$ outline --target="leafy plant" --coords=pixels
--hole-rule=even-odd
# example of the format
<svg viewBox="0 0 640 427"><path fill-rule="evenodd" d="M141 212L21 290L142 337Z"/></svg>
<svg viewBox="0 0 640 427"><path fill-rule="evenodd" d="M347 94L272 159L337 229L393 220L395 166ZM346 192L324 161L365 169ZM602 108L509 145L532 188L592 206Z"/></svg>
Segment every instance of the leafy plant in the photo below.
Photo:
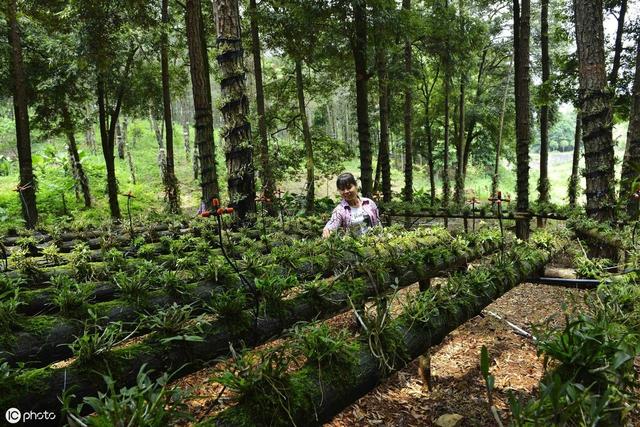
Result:
<svg viewBox="0 0 640 427"><path fill-rule="evenodd" d="M600 279L607 275L607 269L614 266L613 262L611 260L604 258L589 258L585 256L577 256L574 260L577 275L582 278L595 279Z"/></svg>
<svg viewBox="0 0 640 427"><path fill-rule="evenodd" d="M124 299L136 305L143 305L146 301L151 290L151 285L150 278L146 271L140 270L133 274L125 272L119 272L112 278L117 288Z"/></svg>
<svg viewBox="0 0 640 427"><path fill-rule="evenodd" d="M247 302L246 293L241 289L235 288L216 293L213 295L209 304L209 307L212 312L217 315L223 320L230 321L236 321L242 317L243 312L247 306Z"/></svg>
<svg viewBox="0 0 640 427"><path fill-rule="evenodd" d="M28 276L33 278L37 278L41 274L41 270L38 265L35 259L29 256L26 249L17 249L11 253L11 254L8 258L9 265L13 266L13 268Z"/></svg>
<svg viewBox="0 0 640 427"><path fill-rule="evenodd" d="M0 331L7 333L11 331L18 323L19 315L17 311L18 307L22 304L19 297L19 289L17 288L12 290L8 290L2 294L0 294Z"/></svg>
<svg viewBox="0 0 640 427"><path fill-rule="evenodd" d="M88 245L84 242L78 242L73 248L69 257L69 265L70 265L75 277L80 280L90 280L94 274L93 267L90 262L91 260L91 251Z"/></svg>
<svg viewBox="0 0 640 427"><path fill-rule="evenodd" d="M43 247L42 254L47 262L50 264L56 265L61 263L63 258L57 246L53 244Z"/></svg>
<svg viewBox="0 0 640 427"><path fill-rule="evenodd" d="M127 266L127 261L124 253L116 248L113 248L106 251L103 256L106 263L110 271L115 272L125 270Z"/></svg>
<svg viewBox="0 0 640 427"><path fill-rule="evenodd" d="M161 342L166 343L172 341L186 341L199 342L203 341L201 335L204 322L203 316L193 317L193 306L189 305L179 305L174 302L171 306L159 310L153 314L143 316L141 322L143 326L159 333L162 337Z"/></svg>
<svg viewBox="0 0 640 427"><path fill-rule="evenodd" d="M76 363L82 366L86 366L97 361L103 360L106 354L116 345L121 341L123 329L121 322L111 323L105 327L98 325L94 314L90 311L89 313L92 317L93 325L85 324L85 328L83 334L77 337L73 342L68 345L76 359Z"/></svg>
<svg viewBox="0 0 640 427"><path fill-rule="evenodd" d="M67 276L61 275L53 278L52 283L55 289L52 299L53 304L59 308L61 314L65 316L69 316L77 314L83 311L83 308L86 306L87 300L91 293L91 288L79 284Z"/></svg>
<svg viewBox="0 0 640 427"><path fill-rule="evenodd" d="M350 367L356 362L358 347L356 343L352 341L349 333L346 329L334 330L324 323L315 323L308 325L296 325L293 330L294 344L300 351L310 362L315 363L322 367Z"/></svg>
<svg viewBox="0 0 640 427"><path fill-rule="evenodd" d="M64 411L74 422L83 427L91 425L98 426L162 426L175 425L180 422L193 421L193 417L188 413L185 401L191 397L191 393L169 385L171 378L166 372L156 380L152 380L149 375L152 371L145 371L147 365L143 365L138 373L135 386L116 388L116 382L108 375L102 375L107 387L107 393L99 392L97 397L85 397L84 402L75 409L69 407L69 399L65 399ZM89 405L93 414L89 416L82 416L84 405Z"/></svg>

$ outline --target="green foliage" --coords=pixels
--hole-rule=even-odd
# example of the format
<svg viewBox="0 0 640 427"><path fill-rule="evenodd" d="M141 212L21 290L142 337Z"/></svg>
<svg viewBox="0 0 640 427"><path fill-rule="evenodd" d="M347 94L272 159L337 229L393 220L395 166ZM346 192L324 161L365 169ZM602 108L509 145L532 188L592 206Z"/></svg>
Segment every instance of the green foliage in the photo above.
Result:
<svg viewBox="0 0 640 427"><path fill-rule="evenodd" d="M35 258L29 256L27 249L16 249L9 255L8 260L10 266L19 271L30 278L35 279L41 274L41 270L36 262Z"/></svg>
<svg viewBox="0 0 640 427"><path fill-rule="evenodd" d="M119 322L111 323L104 327L98 325L97 320L93 312L89 311L92 321L85 324L84 332L68 345L76 359L76 363L81 366L88 366L105 359L112 348L120 342L123 334L123 325Z"/></svg>
<svg viewBox="0 0 640 427"><path fill-rule="evenodd" d="M118 249L114 248L111 248L104 253L103 258L107 265L108 269L112 272L116 272L125 270L128 264L124 253Z"/></svg>
<svg viewBox="0 0 640 427"><path fill-rule="evenodd" d="M20 317L17 310L21 302L19 296L19 288L14 288L16 289L6 291L0 294L0 331L4 333L8 333L12 331L17 324Z"/></svg>
<svg viewBox="0 0 640 427"><path fill-rule="evenodd" d="M84 402L75 409L70 408L67 400L64 411L72 419L80 425L101 427L114 426L150 426L173 425L180 422L193 421L193 417L187 411L186 400L190 398L191 394L176 387L169 387L170 377L166 372L156 380L152 380L149 375L152 371L145 371L147 366L143 365L138 373L135 386L129 387L117 388L116 381L108 375L102 375L107 387L107 393L99 392L97 397L85 397ZM87 404L94 414L84 417L80 415Z"/></svg>
<svg viewBox="0 0 640 427"><path fill-rule="evenodd" d="M282 314L282 310L284 306L283 298L286 291L292 287L297 286L298 282L296 276L269 276L271 277L257 278L254 281L254 285L259 299L265 314L269 313L278 315Z"/></svg>
<svg viewBox="0 0 640 427"><path fill-rule="evenodd" d="M307 359L309 361L323 368L337 368L341 367L346 368L353 366L357 359L357 353L358 347L357 343L353 342L347 329L333 330L327 324L319 322L307 325L296 325L293 330L294 344Z"/></svg>
<svg viewBox="0 0 640 427"><path fill-rule="evenodd" d="M86 284L80 284L76 282L68 276L61 275L55 277L51 280L54 287L54 292L51 301L60 311L63 316L75 316L83 313L88 299L91 294L92 288Z"/></svg>
<svg viewBox="0 0 640 427"><path fill-rule="evenodd" d="M147 271L142 270L132 274L127 272L120 272L114 275L113 280L119 292L125 300L135 305L140 306L145 304L152 288L151 283L151 277L149 276Z"/></svg>
<svg viewBox="0 0 640 427"><path fill-rule="evenodd" d="M51 244L46 246L42 251L42 255L49 264L56 265L62 262L63 258L58 248L55 244Z"/></svg>
<svg viewBox="0 0 640 427"><path fill-rule="evenodd" d="M75 244L69 256L69 264L77 280L90 280L94 274L94 270L91 262L91 251L88 245L84 242L80 242Z"/></svg>
<svg viewBox="0 0 640 427"><path fill-rule="evenodd" d="M180 305L173 303L170 307L162 308L153 314L145 315L141 318L141 326L156 332L162 337L161 342L166 343L173 341L189 341L193 342L197 341L202 342L201 334L204 321L203 316L194 317L193 312L193 305Z"/></svg>
<svg viewBox="0 0 640 427"><path fill-rule="evenodd" d="M238 288L233 288L218 293L214 293L209 303L209 308L214 314L218 315L221 320L229 322L237 321L242 318L243 312L247 306L247 299L246 292Z"/></svg>
<svg viewBox="0 0 640 427"><path fill-rule="evenodd" d="M608 275L607 269L614 266L614 264L610 259L602 258L589 258L583 255L579 255L574 258L574 263L577 275L582 278L593 279L600 279Z"/></svg>

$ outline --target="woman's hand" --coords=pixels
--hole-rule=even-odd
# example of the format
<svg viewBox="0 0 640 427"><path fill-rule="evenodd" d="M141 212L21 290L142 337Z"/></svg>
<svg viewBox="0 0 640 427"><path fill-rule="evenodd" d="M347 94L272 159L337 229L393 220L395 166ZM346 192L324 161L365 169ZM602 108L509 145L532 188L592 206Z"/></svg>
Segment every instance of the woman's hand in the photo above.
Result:
<svg viewBox="0 0 640 427"><path fill-rule="evenodd" d="M322 237L324 238L328 238L331 234L332 230L328 229L329 228L324 228L322 233Z"/></svg>

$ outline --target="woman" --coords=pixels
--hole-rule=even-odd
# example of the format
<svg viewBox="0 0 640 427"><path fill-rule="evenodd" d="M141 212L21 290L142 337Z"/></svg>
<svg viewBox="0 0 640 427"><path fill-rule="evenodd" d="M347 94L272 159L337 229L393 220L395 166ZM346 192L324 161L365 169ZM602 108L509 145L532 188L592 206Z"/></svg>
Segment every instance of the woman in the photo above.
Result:
<svg viewBox="0 0 640 427"><path fill-rule="evenodd" d="M338 176L336 184L341 196L343 200L333 211L330 219L325 226L322 234L324 238L328 237L331 233L339 228L352 231L357 235L363 235L369 228L380 224L378 209L376 205L371 199L358 196L358 187L354 176L350 173L343 173Z"/></svg>

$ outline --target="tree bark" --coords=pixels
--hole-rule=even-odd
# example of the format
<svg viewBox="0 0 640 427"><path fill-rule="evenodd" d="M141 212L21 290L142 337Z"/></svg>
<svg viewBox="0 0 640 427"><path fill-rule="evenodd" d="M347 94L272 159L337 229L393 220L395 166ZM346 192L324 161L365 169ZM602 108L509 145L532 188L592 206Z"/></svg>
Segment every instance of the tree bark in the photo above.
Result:
<svg viewBox="0 0 640 427"><path fill-rule="evenodd" d="M405 185L403 192L404 200L409 202L413 200L413 151L412 128L412 75L413 71L412 62L412 47L411 40L405 40L404 49L405 84L404 95L404 133L405 165L404 171ZM402 5L402 10L407 11L411 9L411 0L403 0Z"/></svg>
<svg viewBox="0 0 640 427"><path fill-rule="evenodd" d="M274 201L275 183L269 160L269 150L265 110L265 103L261 59L261 48L257 18L257 9L256 0L250 0L249 5L249 10L251 21L252 53L253 58L256 95L256 106L258 117L259 150L260 156L260 176L262 183L262 192L267 199ZM276 215L275 203L266 203L267 209L270 215ZM309 207L309 201L307 198L307 207ZM313 190L311 190L311 197L313 197Z"/></svg>
<svg viewBox="0 0 640 427"><path fill-rule="evenodd" d="M549 198L550 185L548 177L548 160L549 142L548 138L549 118L549 99L550 93L549 86L550 71L548 13L549 0L541 0L541 54L542 76L542 94L543 98L540 110L540 165L539 163L540 174L538 186L539 196L538 203L543 204L549 202Z"/></svg>
<svg viewBox="0 0 640 427"><path fill-rule="evenodd" d="M620 9L617 20L618 20L615 43L614 46L614 56L612 64L612 68L609 77L609 84L614 92L617 82L623 44L624 24L627 7L627 0L621 0Z"/></svg>
<svg viewBox="0 0 640 427"><path fill-rule="evenodd" d="M12 81L12 89L19 169L20 179L19 186L16 190L20 196L22 213L27 228L34 228L38 220L38 214L35 189L36 185L34 178L31 152L30 125L28 113L27 84L23 60L20 31L17 19L17 0L7 0L6 5L6 17L8 29L8 39L11 52L10 66Z"/></svg>
<svg viewBox="0 0 640 427"><path fill-rule="evenodd" d="M387 66L386 50L382 46L378 46L376 50L376 65L378 77L378 82L380 134L379 151L378 163L381 175L383 199L386 203L390 202L392 197L391 188L390 156L389 147L389 84Z"/></svg>
<svg viewBox="0 0 640 427"><path fill-rule="evenodd" d="M118 186L115 173L114 152L113 140L110 136L105 100L105 83L101 72L99 70L97 82L97 92L99 116L100 138L107 175L107 190L108 194L110 211L112 219L119 220L121 215L118 198Z"/></svg>
<svg viewBox="0 0 640 427"><path fill-rule="evenodd" d="M80 158L75 137L75 128L66 104L64 104L61 112L64 125L63 126L68 142L67 146L72 166L74 177L76 181L76 187L79 187L83 196L84 204L85 208L90 208L92 204L91 199L89 183L83 167L80 161Z"/></svg>
<svg viewBox="0 0 640 427"><path fill-rule="evenodd" d="M576 120L574 138L574 144L572 164L572 169L568 189L568 194L569 204L572 208L576 206L579 180L579 170L580 148L582 136L581 115L578 109L576 116Z"/></svg>
<svg viewBox="0 0 640 427"><path fill-rule="evenodd" d="M352 46L355 68L357 121L360 159L360 168L361 190L362 195L366 197L372 197L372 159L368 112L368 80L369 78L367 70L367 25L366 0L353 0L353 6L355 33L352 40Z"/></svg>
<svg viewBox="0 0 640 427"><path fill-rule="evenodd" d="M516 190L517 196L516 207L519 212L528 212L529 204L528 195L529 173L530 114L529 68L530 32L530 0L522 0L521 8L518 0L514 0L514 48L516 116L516 137L517 183ZM516 234L519 239L527 240L529 236L529 219L518 219L516 223Z"/></svg>
<svg viewBox="0 0 640 427"><path fill-rule="evenodd" d="M117 148L118 158L122 160L125 158L124 145L123 135L119 121L116 124L116 134Z"/></svg>
<svg viewBox="0 0 640 427"><path fill-rule="evenodd" d="M298 59L295 62L296 87L296 91L302 127L305 152L306 176L306 203L305 208L307 213L313 212L315 195L314 168L313 151L313 147L306 109L304 90L304 86L302 70L302 61Z"/></svg>
<svg viewBox="0 0 640 427"><path fill-rule="evenodd" d="M185 118L182 122L182 127L183 143L185 151L185 157L187 162L190 163L191 161L191 157L190 134L190 125L189 121Z"/></svg>
<svg viewBox="0 0 640 427"><path fill-rule="evenodd" d="M576 36L579 60L580 101L582 119L583 142L585 149L587 215L598 220L613 220L615 216L614 161L614 154L612 138L612 119L611 98L608 90L605 69L603 13L601 0L575 1L576 15Z"/></svg>
<svg viewBox="0 0 640 427"><path fill-rule="evenodd" d="M162 81L163 107L163 115L165 127L166 149L166 157L164 174L163 178L168 211L172 213L180 213L180 199L178 182L175 173L173 139L173 130L170 87L169 77L168 50L168 29L169 21L168 0L161 0L162 14L162 28L160 40L161 73Z"/></svg>
<svg viewBox="0 0 640 427"><path fill-rule="evenodd" d="M253 155L251 143L251 128L248 119L248 99L246 95L244 61L244 52L242 47L240 19L238 0L215 0L218 54L217 59L220 69L220 81L223 104L220 109L225 123L222 133L225 140L225 155L227 167L230 204L236 211L240 219L244 220L247 214L256 212Z"/></svg>
<svg viewBox="0 0 640 427"><path fill-rule="evenodd" d="M213 120L208 56L206 44L200 0L187 0L185 15L190 66L191 83L195 115L194 119L195 133L195 139L193 163L194 178L200 178L200 183L202 195L202 200L207 208L211 208L211 199L220 198L215 151Z"/></svg>
<svg viewBox="0 0 640 427"><path fill-rule="evenodd" d="M461 75L458 111L458 126L456 138L456 161L457 163L455 179L455 187L454 196L456 205L462 207L464 203L464 161L465 143L464 139L465 135L465 81L464 83L465 76Z"/></svg>
<svg viewBox="0 0 640 427"><path fill-rule="evenodd" d="M620 200L626 200L626 204L627 214L632 218L638 217L638 199L631 196L638 188L637 168L640 166L640 35L636 42L636 62L635 73L631 99L630 116L625 153L622 168L620 196Z"/></svg>

